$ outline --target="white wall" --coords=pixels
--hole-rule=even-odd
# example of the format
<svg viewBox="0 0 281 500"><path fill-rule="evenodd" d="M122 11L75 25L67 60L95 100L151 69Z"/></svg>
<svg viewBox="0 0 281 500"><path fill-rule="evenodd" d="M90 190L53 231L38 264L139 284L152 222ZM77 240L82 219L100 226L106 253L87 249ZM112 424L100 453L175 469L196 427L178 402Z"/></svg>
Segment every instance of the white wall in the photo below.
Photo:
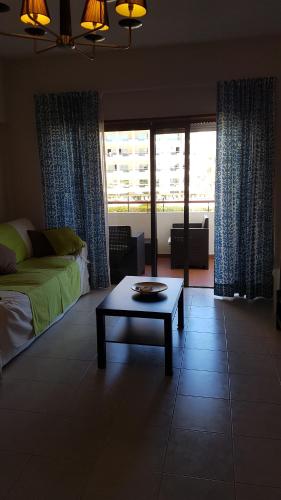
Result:
<svg viewBox="0 0 281 500"><path fill-rule="evenodd" d="M183 213L177 212L168 212L164 213L160 211L157 215L157 228L158 250L159 254L170 254L170 248L168 244L168 240L170 236L170 230L173 223L183 223ZM126 225L131 226L133 232L144 232L145 239L150 237L150 213L109 213L109 225ZM202 222L204 215L209 216L209 254L214 255L214 212L190 212L190 222Z"/></svg>
<svg viewBox="0 0 281 500"><path fill-rule="evenodd" d="M9 141L6 145L10 156L7 160L9 196L8 211L9 217L26 216L30 218L38 225L42 225L44 220L43 213L40 172L37 149L33 99L34 93L97 89L102 96L105 119L134 118L156 116L171 116L206 113L216 113L216 82L219 80L268 76L270 75L279 77L278 90L280 94L281 76L281 37L275 38L219 42L214 43L135 50L124 52L100 52L95 62L91 63L78 55L66 53L55 58L40 56L34 59L9 61L5 65L5 92L7 116L9 128ZM280 192L281 184L281 117L279 100L277 117L276 184L276 193ZM279 262L281 225L281 197L276 195L275 202L278 209L275 226L276 234L276 258Z"/></svg>

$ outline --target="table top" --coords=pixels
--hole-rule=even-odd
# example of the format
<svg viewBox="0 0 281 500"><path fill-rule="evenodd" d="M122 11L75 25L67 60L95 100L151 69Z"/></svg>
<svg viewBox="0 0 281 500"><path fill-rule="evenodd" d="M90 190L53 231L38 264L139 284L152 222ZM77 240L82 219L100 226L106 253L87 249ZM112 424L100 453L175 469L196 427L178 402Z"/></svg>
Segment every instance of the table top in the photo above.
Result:
<svg viewBox="0 0 281 500"><path fill-rule="evenodd" d="M116 315L119 311L120 316L133 314L145 317L151 316L155 318L159 317L167 316L174 313L177 306L178 301L183 285L183 279L178 278L158 277L132 276L126 276L112 291L102 302L97 308L97 311L102 311L110 315L111 312ZM130 287L135 283L147 281L165 283L169 288L165 291L160 293L155 296L144 296L133 291Z"/></svg>

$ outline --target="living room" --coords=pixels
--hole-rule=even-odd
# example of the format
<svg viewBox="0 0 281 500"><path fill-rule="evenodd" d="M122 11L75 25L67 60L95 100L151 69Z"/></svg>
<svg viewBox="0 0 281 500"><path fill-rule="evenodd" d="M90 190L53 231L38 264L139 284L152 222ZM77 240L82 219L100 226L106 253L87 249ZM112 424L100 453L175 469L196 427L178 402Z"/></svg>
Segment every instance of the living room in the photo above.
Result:
<svg viewBox="0 0 281 500"><path fill-rule="evenodd" d="M187 330L175 340L175 374L168 382L163 370L163 354L158 347L113 346L109 348L108 366L102 376L96 366L95 308L109 291L98 289L81 299L72 311L24 353L4 368L0 392L0 415L3 437L0 453L2 465L0 495L4 499L84 499L96 497L102 499L204 499L250 500L254 498L280 498L281 437L280 342L274 344L271 336L276 334L271 304L261 300L222 305L223 300L214 298L213 291L185 290ZM0 58L0 223L26 217L39 229L44 228L45 218L34 102L34 95L94 90L98 92L103 121L210 115L215 115L217 108L217 82L273 76L277 78L276 94L280 96L281 54L280 5L274 0L262 6L252 2L231 5L192 2L185 6L175 1L175 25L171 28L170 1L148 2L148 11L143 28L135 33L133 48L127 51L97 50L94 62L68 51L33 56L30 42L1 38ZM280 99L277 99L275 135L274 220L274 291L279 287L281 235L281 151L280 144L281 122ZM234 418L229 417L229 364L235 379ZM18 17L18 6L6 1L10 4L13 20ZM233 347L232 354L226 358L225 338ZM232 330L239 323L244 325L235 340ZM51 13L57 13L57 2L49 2ZM193 375L194 388L190 386L185 371ZM114 31L115 39L121 40L124 32ZM4 17L0 17L1 31L6 31ZM79 18L73 15L73 22L79 26ZM231 331L228 339L225 333L225 326ZM257 417L255 426L249 415ZM261 392L251 396L258 386ZM270 330L263 335L262 328Z"/></svg>

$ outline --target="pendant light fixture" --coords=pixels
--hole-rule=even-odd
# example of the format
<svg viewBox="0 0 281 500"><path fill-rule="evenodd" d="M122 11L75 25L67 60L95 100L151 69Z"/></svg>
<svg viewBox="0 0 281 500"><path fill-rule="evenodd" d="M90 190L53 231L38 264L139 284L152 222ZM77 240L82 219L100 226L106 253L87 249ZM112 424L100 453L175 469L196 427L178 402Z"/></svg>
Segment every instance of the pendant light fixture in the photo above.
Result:
<svg viewBox="0 0 281 500"><path fill-rule="evenodd" d="M109 24L107 8L107 2L99 0L87 0L84 9L83 14L81 20L81 27L88 30L109 30Z"/></svg>
<svg viewBox="0 0 281 500"><path fill-rule="evenodd" d="M72 32L71 11L70 0L59 0L60 12L60 29L58 33L48 26L51 20L47 4L47 0L22 0L22 5L20 15L20 20L27 26L25 29L26 34L20 33L16 33L0 32L0 36L13 37L28 40L33 40L34 44L34 49L37 54L48 51L56 47L65 48L70 48L92 60L94 59L96 47L102 48L121 49L127 49L131 47L132 39L132 30L141 27L142 23L136 17L142 17L147 13L146 0L117 0L115 6L116 13L124 17L119 22L120 26L128 30L128 42L125 44L115 44L103 43L104 37L97 32L99 31L106 32L110 29L108 11L108 4L112 4L113 0L86 0L83 11L80 24L83 29L88 31L73 36ZM7 4L0 2L0 14L8 12L10 9ZM45 47L37 48L39 42L45 42ZM88 51L90 47L90 54Z"/></svg>
<svg viewBox="0 0 281 500"><path fill-rule="evenodd" d="M45 0L23 0L22 5L20 17L21 21L26 24L30 24L35 26L39 23L44 26L50 23L50 18L48 8Z"/></svg>
<svg viewBox="0 0 281 500"><path fill-rule="evenodd" d="M145 16L147 12L146 1L147 0L117 0L116 3L116 11L119 15L127 17L136 18Z"/></svg>

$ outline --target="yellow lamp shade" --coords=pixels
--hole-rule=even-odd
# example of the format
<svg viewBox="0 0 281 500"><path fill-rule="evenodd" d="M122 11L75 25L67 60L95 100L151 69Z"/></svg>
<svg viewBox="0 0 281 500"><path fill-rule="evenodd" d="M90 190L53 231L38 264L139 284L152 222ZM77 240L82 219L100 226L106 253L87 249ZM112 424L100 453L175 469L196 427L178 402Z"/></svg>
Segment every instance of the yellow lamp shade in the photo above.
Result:
<svg viewBox="0 0 281 500"><path fill-rule="evenodd" d="M147 12L146 0L117 0L115 9L118 14L122 16L134 18L137 18L145 16Z"/></svg>
<svg viewBox="0 0 281 500"><path fill-rule="evenodd" d="M26 24L37 25L39 23L42 25L46 25L50 23L50 18L48 9L47 4L45 0L23 0L22 5L20 18L22 22Z"/></svg>
<svg viewBox="0 0 281 500"><path fill-rule="evenodd" d="M88 30L99 30L99 29L104 31L109 29L109 23L106 0L87 0L84 9L83 14L81 20L81 27Z"/></svg>

